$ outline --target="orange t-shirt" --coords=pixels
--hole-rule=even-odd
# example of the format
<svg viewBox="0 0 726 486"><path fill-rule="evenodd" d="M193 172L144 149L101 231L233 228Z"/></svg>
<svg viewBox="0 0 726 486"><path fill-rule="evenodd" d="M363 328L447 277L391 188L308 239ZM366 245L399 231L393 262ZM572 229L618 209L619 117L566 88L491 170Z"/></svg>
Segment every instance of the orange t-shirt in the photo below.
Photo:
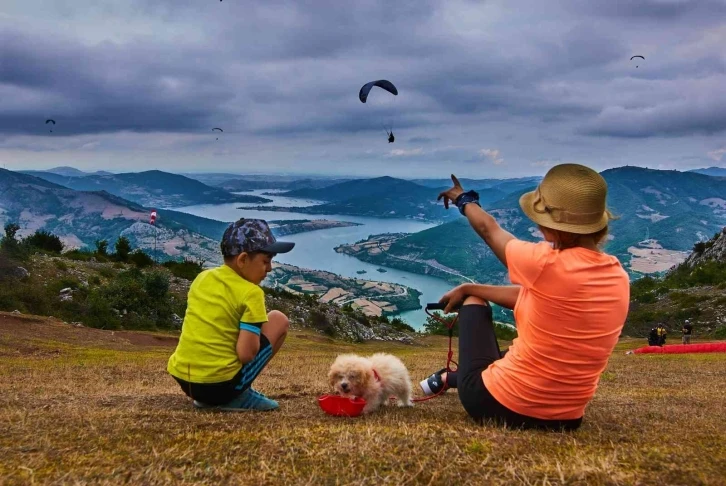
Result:
<svg viewBox="0 0 726 486"><path fill-rule="evenodd" d="M586 406L595 393L599 379L616 344L625 321L629 305L629 277L615 257L583 248L555 250L546 242L532 243L514 239L507 243L505 251L511 283L522 285L514 310L518 334L505 357L492 363L482 374L485 386L497 401L514 412L540 419L576 419L582 417Z"/></svg>

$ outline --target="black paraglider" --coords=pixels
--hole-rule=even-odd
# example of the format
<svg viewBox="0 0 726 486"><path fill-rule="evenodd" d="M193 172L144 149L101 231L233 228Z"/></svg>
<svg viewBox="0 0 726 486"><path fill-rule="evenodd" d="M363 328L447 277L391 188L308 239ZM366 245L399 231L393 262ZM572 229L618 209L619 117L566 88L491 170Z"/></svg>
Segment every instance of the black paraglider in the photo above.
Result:
<svg viewBox="0 0 726 486"><path fill-rule="evenodd" d="M54 125L56 124L55 120L51 119L47 119L45 122L46 126L48 123L52 123ZM52 128L51 126L50 132L52 133Z"/></svg>
<svg viewBox="0 0 726 486"><path fill-rule="evenodd" d="M630 58L631 62L634 58L640 58L644 60L645 60L644 56L640 55L635 55ZM636 68L638 68L638 65L636 65Z"/></svg>
<svg viewBox="0 0 726 486"><path fill-rule="evenodd" d="M219 130L217 131L222 132L224 131L220 128L219 128L216 127L212 129L212 131ZM218 138L215 139L218 140Z"/></svg>
<svg viewBox="0 0 726 486"><path fill-rule="evenodd" d="M379 80L367 83L361 87L359 94L359 98L362 103L366 103L368 95L371 89L375 86L379 87L393 94L394 95L398 95L398 91L396 87L390 81L386 80Z"/></svg>
<svg viewBox="0 0 726 486"><path fill-rule="evenodd" d="M361 87L359 94L359 98L362 103L366 103L369 93L373 87L378 87L396 96L398 95L398 91L394 84L387 80L378 80L367 83ZM385 128L388 138L388 143L393 143L395 140L392 130L392 125L390 130Z"/></svg>

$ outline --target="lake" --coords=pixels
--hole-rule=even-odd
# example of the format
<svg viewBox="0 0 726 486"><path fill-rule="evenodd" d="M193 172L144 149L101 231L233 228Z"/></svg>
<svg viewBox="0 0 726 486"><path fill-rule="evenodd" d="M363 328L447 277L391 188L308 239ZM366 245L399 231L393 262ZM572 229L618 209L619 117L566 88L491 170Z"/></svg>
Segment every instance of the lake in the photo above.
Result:
<svg viewBox="0 0 726 486"><path fill-rule="evenodd" d="M386 267L387 273L381 273L376 270L382 266L366 263L344 254L336 253L333 248L344 243L352 243L364 239L373 234L406 232L412 233L424 230L435 225L431 223L402 219L385 219L339 215L311 215L294 212L284 212L257 210L239 210L240 203L200 205L172 208L176 210L220 221L231 221L244 217L271 220L304 219L327 219L359 223L361 226L334 228L285 236L280 240L296 242L294 250L286 254L279 254L274 260L305 268L329 271L343 276L380 281L399 283L416 289L422 293L421 304L438 301L444 293L452 288L451 284L441 279ZM276 195L262 195L263 192L276 193L282 191L266 190L256 190L240 194L261 196L274 200L266 205L290 207L300 207L319 204L320 201L293 198ZM403 312L399 316L416 329L421 328L426 318L424 309ZM364 269L366 274L356 274Z"/></svg>

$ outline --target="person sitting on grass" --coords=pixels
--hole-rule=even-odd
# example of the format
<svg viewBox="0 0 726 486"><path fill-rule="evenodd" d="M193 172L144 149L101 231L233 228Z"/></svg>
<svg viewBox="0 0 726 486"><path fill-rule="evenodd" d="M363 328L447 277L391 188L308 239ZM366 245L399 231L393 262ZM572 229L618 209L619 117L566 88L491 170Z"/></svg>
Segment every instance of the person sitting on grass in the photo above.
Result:
<svg viewBox="0 0 726 486"><path fill-rule="evenodd" d="M241 219L227 226L220 245L225 264L216 268L204 271L195 278L189 290L187 307L177 348L168 361L167 370L191 399L196 408L215 408L227 411L258 410L274 410L279 408L278 403L251 388L253 381L281 347L288 331L289 321L283 313L275 310L267 313L262 289L259 285L271 269L271 259L278 253L287 253L295 244L276 241L267 223L258 219Z"/></svg>
<svg viewBox="0 0 726 486"><path fill-rule="evenodd" d="M563 164L551 168L535 191L524 194L519 201L524 214L538 226L546 241L534 243L519 240L499 226L495 219L479 206L477 192L465 192L456 177L452 175L453 187L439 195L447 209L451 200L503 264L508 268L511 286L463 284L446 293L439 302L446 303L445 313L459 308L459 366L456 372L437 371L420 383L427 396L456 387L464 409L477 421L492 420L515 427L574 430L581 425L586 406L594 396L599 379L618 340L629 307L629 280L618 259L602 252L600 245L605 239L611 214L606 208L607 184L601 175L589 168L575 164ZM490 302L513 310L518 334L503 357L494 332Z"/></svg>

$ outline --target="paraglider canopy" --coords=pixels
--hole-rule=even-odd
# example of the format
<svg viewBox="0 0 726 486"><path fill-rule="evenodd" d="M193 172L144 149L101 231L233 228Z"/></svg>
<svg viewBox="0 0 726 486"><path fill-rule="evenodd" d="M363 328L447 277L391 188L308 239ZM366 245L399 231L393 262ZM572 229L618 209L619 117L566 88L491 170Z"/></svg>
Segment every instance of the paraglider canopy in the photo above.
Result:
<svg viewBox="0 0 726 486"><path fill-rule="evenodd" d="M221 132L222 132L224 131L220 128L216 127L211 129L213 130L211 131L216 131L214 130ZM218 140L218 138L215 139Z"/></svg>
<svg viewBox="0 0 726 486"><path fill-rule="evenodd" d="M372 88L375 86L379 87L389 92L394 95L398 95L398 91L396 87L390 81L386 80L378 80L367 83L360 88L359 94L359 98L362 103L366 103L368 95Z"/></svg>
<svg viewBox="0 0 726 486"><path fill-rule="evenodd" d="M631 62L634 58L640 58L644 60L645 60L644 56L640 55L635 55L630 58ZM638 68L638 65L636 65L636 68Z"/></svg>
<svg viewBox="0 0 726 486"><path fill-rule="evenodd" d="M54 125L56 124L55 120L51 119L47 119L45 122L45 124L52 123ZM50 130L51 134L52 132L52 127Z"/></svg>

